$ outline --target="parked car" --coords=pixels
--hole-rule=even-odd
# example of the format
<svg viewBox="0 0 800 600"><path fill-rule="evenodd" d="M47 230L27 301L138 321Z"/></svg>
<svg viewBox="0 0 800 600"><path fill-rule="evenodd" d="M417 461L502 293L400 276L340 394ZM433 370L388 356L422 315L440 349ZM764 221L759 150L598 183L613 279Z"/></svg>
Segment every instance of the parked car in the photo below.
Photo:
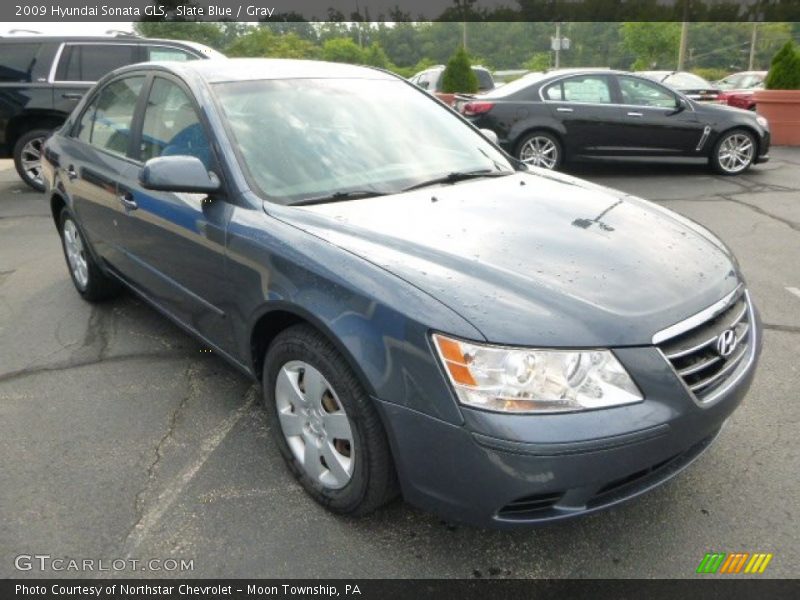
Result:
<svg viewBox="0 0 800 600"><path fill-rule="evenodd" d="M47 135L62 124L83 95L100 78L117 67L142 61L189 60L223 56L211 48L192 42L143 38L130 34L115 34L103 36L76 36L58 37L39 35L24 35L0 36L0 158L13 158L21 180L38 191L44 190L40 167L41 144Z"/></svg>
<svg viewBox="0 0 800 600"><path fill-rule="evenodd" d="M445 69L445 65L438 65L415 74L408 80L423 89L433 94L448 105L454 105L457 94L443 92L443 74ZM478 80L479 85L478 94L485 93L495 88L495 83L491 73L488 69L479 65L473 65L472 69Z"/></svg>
<svg viewBox="0 0 800 600"><path fill-rule="evenodd" d="M768 71L745 71L734 73L714 83L716 87L723 91L734 90L742 90L762 88Z"/></svg>
<svg viewBox="0 0 800 600"><path fill-rule="evenodd" d="M718 103L746 110L752 111L756 111L756 104L754 96L755 89L750 89L746 90L735 90L721 91L718 98Z"/></svg>
<svg viewBox="0 0 800 600"><path fill-rule="evenodd" d="M533 166L557 170L566 159L644 157L656 159L666 157L686 157L707 158L716 172L728 175L741 174L753 164L767 161L770 138L767 120L760 116L718 105L697 102L648 78L617 71L588 71L582 72L531 74L508 84L462 106L460 112L478 127L494 130L501 146L520 160Z"/></svg>
<svg viewBox="0 0 800 600"><path fill-rule="evenodd" d="M735 258L718 238L690 220L636 197L515 162L467 122L408 82L377 69L309 61L236 59L122 67L99 82L45 147L44 175L55 223L62 238L68 270L79 295L96 302L130 288L262 386L271 432L292 473L312 497L334 512L360 516L401 492L408 501L459 522L510 527L585 514L632 498L673 477L706 449L744 396L752 380L761 345L761 325Z"/></svg>
<svg viewBox="0 0 800 600"><path fill-rule="evenodd" d="M718 98L718 102L739 108L752 111L756 111L756 103L754 99L754 90L763 89L767 71L751 71L733 74L722 80L717 83L721 90Z"/></svg>
<svg viewBox="0 0 800 600"><path fill-rule="evenodd" d="M700 102L716 102L720 91L717 87L698 75L692 73L679 71L642 71L637 73L652 79L678 91L688 98Z"/></svg>

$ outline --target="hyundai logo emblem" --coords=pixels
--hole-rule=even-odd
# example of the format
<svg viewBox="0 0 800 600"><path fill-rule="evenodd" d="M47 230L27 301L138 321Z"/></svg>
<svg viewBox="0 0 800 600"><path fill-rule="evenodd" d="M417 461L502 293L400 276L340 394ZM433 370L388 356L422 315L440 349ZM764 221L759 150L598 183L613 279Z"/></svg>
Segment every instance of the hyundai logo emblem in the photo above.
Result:
<svg viewBox="0 0 800 600"><path fill-rule="evenodd" d="M724 358L730 356L734 351L737 345L738 340L735 331L732 329L728 329L719 335L716 345L717 354Z"/></svg>

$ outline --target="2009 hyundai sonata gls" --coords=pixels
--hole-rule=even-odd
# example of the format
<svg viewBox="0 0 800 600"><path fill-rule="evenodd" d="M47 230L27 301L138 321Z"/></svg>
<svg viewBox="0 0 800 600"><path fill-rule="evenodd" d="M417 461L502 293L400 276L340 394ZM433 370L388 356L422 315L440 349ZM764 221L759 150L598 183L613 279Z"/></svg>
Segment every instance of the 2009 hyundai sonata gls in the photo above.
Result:
<svg viewBox="0 0 800 600"><path fill-rule="evenodd" d="M278 445L291 470L310 495L335 512L358 515L375 509L401 491L406 500L451 519L496 526L527 524L594 511L637 495L672 477L707 447L750 386L760 347L759 321L734 258L718 239L695 223L640 199L555 173L533 171L509 158L486 137L439 102L394 75L366 68L310 62L245 59L178 64L145 64L118 70L100 82L46 145L44 174L73 283L84 298L95 302L130 288L260 382Z"/></svg>

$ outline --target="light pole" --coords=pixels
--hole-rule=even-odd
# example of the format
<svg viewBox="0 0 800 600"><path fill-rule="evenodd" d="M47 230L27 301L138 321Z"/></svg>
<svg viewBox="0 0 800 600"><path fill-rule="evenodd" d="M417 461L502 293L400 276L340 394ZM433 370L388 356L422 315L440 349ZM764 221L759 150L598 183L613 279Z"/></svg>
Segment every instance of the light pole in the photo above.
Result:
<svg viewBox="0 0 800 600"><path fill-rule="evenodd" d="M568 50L570 46L570 42L569 38L563 37L561 35L561 22L556 22L556 36L551 38L551 48L554 52L554 68L557 69L560 67L560 50Z"/></svg>
<svg viewBox="0 0 800 600"><path fill-rule="evenodd" d="M754 68L755 53L757 40L758 23L754 22L752 29L749 56L748 66L748 70L752 71Z"/></svg>

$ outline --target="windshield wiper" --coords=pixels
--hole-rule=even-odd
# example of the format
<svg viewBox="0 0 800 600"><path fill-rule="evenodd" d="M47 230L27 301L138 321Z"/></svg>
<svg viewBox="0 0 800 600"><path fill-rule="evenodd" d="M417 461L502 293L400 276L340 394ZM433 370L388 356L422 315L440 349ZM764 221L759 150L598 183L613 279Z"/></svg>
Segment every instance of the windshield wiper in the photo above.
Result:
<svg viewBox="0 0 800 600"><path fill-rule="evenodd" d="M469 171L465 172L459 171L449 173L446 175L421 182L405 188L400 191L405 192L433 185L445 183L454 183L470 179L489 177L498 177L510 175L514 173L513 171L500 171L484 169L485 170Z"/></svg>
<svg viewBox="0 0 800 600"><path fill-rule="evenodd" d="M290 206L302 206L326 203L349 200L361 199L388 195L387 193L374 190L349 190L347 191L338 191L328 195L301 200L289 203Z"/></svg>

